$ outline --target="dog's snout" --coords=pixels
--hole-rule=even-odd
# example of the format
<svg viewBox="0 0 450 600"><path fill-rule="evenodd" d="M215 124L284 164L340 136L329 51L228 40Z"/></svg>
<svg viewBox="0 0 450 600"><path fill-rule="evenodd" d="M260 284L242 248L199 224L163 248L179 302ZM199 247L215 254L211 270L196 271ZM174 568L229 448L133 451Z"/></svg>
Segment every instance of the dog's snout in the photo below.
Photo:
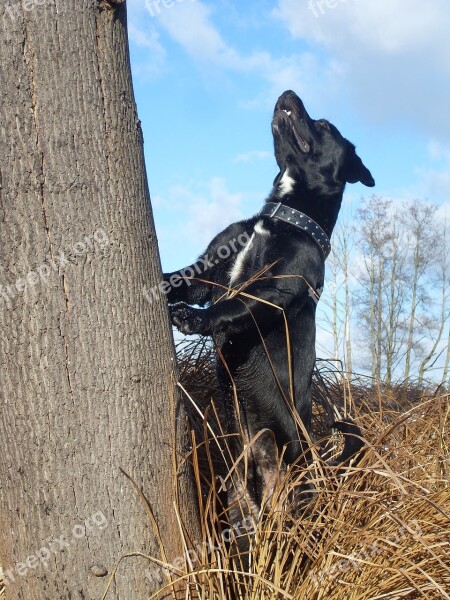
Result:
<svg viewBox="0 0 450 600"><path fill-rule="evenodd" d="M295 111L296 115L300 117L306 115L306 110L302 101L299 97L294 91L290 90L286 90L279 98L275 106L275 112L280 111L290 112Z"/></svg>
<svg viewBox="0 0 450 600"><path fill-rule="evenodd" d="M292 90L286 90L286 91L282 93L278 100L278 102L289 101L294 101L292 100L300 101L300 99L296 93Z"/></svg>

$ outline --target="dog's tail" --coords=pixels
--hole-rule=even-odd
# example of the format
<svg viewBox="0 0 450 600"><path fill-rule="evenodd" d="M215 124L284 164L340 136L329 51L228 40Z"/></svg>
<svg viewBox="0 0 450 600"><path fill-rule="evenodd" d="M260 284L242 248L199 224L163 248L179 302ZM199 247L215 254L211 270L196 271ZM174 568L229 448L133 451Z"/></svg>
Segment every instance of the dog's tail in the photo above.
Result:
<svg viewBox="0 0 450 600"><path fill-rule="evenodd" d="M363 439L363 434L360 428L351 420L344 420L340 421L337 421L332 424L332 428L340 431L344 437L344 447L341 453L337 459L328 463L331 466L347 466L352 458L354 459L353 464L357 464L362 457L363 453L362 450L365 445Z"/></svg>

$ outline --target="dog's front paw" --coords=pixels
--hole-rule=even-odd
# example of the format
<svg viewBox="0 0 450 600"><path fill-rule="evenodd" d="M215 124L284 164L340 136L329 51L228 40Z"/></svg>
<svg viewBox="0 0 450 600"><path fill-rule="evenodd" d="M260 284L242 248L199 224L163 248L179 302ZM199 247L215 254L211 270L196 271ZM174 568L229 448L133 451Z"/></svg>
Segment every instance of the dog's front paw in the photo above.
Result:
<svg viewBox="0 0 450 600"><path fill-rule="evenodd" d="M172 323L177 327L179 331L187 335L191 334L210 335L208 321L205 310L194 308L183 302L182 302L169 306Z"/></svg>

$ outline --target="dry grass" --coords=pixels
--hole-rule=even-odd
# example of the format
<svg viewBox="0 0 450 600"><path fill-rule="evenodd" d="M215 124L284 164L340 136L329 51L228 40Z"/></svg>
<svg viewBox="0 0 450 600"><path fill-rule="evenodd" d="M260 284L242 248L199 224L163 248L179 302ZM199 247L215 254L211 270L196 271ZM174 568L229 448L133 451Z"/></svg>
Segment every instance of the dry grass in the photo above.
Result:
<svg viewBox="0 0 450 600"><path fill-rule="evenodd" d="M225 455L227 442L221 436L214 409L205 410L206 405L217 396L211 351L194 344L186 347L180 356L185 393L196 402L195 414L203 413L207 418L196 419L195 432L196 447L189 459L193 463L199 490L203 539L194 543L185 538L186 547L192 549L184 571L176 570L166 574L167 582L153 598L175 597L209 599L327 599L372 600L384 598L450 598L450 498L449 429L450 407L448 395L418 399L412 403L407 390L374 391L362 385L362 380L344 384L330 365L325 364L315 378L315 431L322 435L335 415L353 414L366 433L368 449L358 467L351 467L339 478L318 459L306 472L293 466L279 482L276 491L256 524L256 531L251 537L251 564L236 553L236 544L225 543L220 532L229 540L229 533L216 475L221 453L218 449L219 442ZM292 501L295 490L301 489L305 481L313 482L315 491L308 503L293 510ZM190 583L186 594L177 597L174 591L179 580ZM338 451L332 444L330 453Z"/></svg>
<svg viewBox="0 0 450 600"><path fill-rule="evenodd" d="M254 535L250 536L250 563L236 552L236 544L228 543L229 531L217 474L227 476L222 461L227 455L227 441L221 434L220 421L211 402L218 397L211 348L197 344L184 346L180 354L183 388L192 415L194 450L187 459L193 464L200 502L202 540L191 540L183 533L186 554L181 565L167 565L160 591L150 598L179 598L208 600L251 599L363 600L417 598L450 598L450 493L449 432L450 406L448 394L412 399L407 390L374 390L364 385L364 380L343 383L333 365L323 363L314 380L314 427L316 439L329 435L329 424L337 417L349 414L355 417L366 433L368 449L358 467L351 467L339 478L318 459L306 471L292 466L278 483L274 494L257 523ZM312 482L315 490L308 502L293 508L293 497L306 481ZM330 455L338 451L339 439L332 437L328 447ZM178 591L180 582L188 585L182 594Z"/></svg>

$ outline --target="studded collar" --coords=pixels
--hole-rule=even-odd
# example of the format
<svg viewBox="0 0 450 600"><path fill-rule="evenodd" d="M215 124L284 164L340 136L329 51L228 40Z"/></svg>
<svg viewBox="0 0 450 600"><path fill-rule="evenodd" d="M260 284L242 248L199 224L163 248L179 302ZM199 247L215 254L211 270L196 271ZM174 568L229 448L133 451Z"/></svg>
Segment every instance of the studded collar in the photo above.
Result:
<svg viewBox="0 0 450 600"><path fill-rule="evenodd" d="M331 249L330 241L327 235L321 227L312 219L300 211L296 210L284 205L280 202L267 202L263 207L259 214L261 216L266 216L286 222L304 231L310 235L318 245L326 259L330 253Z"/></svg>

